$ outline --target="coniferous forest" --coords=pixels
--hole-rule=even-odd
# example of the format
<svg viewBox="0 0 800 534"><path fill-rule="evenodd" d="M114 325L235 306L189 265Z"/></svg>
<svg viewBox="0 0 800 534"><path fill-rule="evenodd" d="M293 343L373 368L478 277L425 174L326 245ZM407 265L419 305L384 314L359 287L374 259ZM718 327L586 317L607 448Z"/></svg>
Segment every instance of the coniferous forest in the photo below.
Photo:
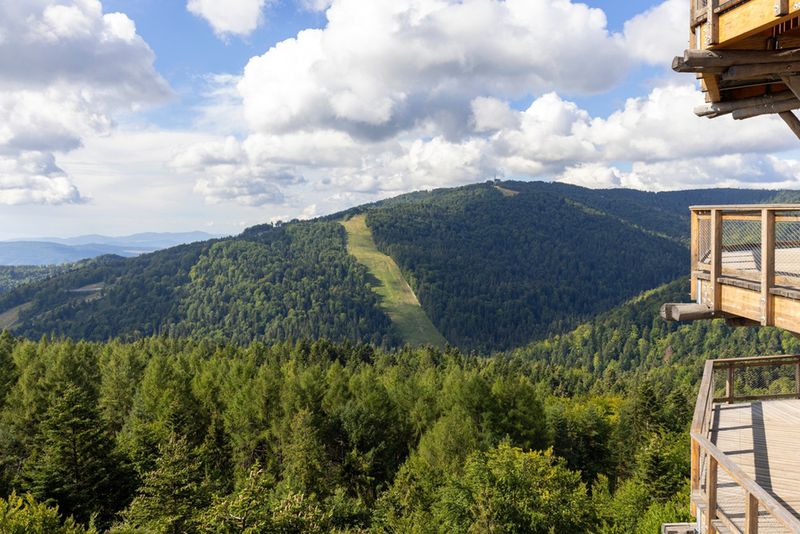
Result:
<svg viewBox="0 0 800 534"><path fill-rule="evenodd" d="M658 318L661 303L687 300L685 208L691 198L686 192L655 194L621 190L593 191L563 185L514 182L410 194L318 220L256 226L235 237L181 246L130 259L106 256L62 268L6 271L7 288L0 301L0 425L0 532L228 533L241 532L533 532L654 533L663 522L688 519L688 427L703 363L708 358L798 351L798 340L775 329L730 329L722 321L675 325ZM446 349L406 346L381 306L374 275L347 252L347 234L340 220L364 211L376 246L396 262L429 317L450 343ZM754 202L772 199L775 193L717 190L697 194L708 202Z"/></svg>
<svg viewBox="0 0 800 534"><path fill-rule="evenodd" d="M0 467L0 532L88 532L654 532L661 522L686 517L687 429L702 361L709 356L797 350L798 341L773 329L731 330L720 321L675 327L654 317L659 303L681 295L686 281L678 281L612 310L570 332L506 353L482 356L426 348L386 351L369 346L323 341L238 346L161 337L99 343L44 339L31 342L3 333L0 343Z"/></svg>

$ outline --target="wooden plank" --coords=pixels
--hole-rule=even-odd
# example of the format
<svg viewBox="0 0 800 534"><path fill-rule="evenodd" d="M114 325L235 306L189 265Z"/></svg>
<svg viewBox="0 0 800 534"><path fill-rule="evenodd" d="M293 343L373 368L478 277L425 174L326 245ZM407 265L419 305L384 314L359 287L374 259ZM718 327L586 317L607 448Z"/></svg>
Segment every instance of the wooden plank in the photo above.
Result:
<svg viewBox="0 0 800 534"><path fill-rule="evenodd" d="M800 61L792 62L768 63L735 66L728 68L721 76L723 80L739 80L756 79L767 76L780 76L800 72Z"/></svg>
<svg viewBox="0 0 800 534"><path fill-rule="evenodd" d="M690 438L691 440L691 470L690 474L691 486L691 490L693 494L700 489L700 448L696 441ZM697 507L693 498L691 501L691 515L696 517Z"/></svg>
<svg viewBox="0 0 800 534"><path fill-rule="evenodd" d="M704 74L701 85L703 91L707 93L707 101L714 103L720 102L721 100L720 81L718 76L711 74Z"/></svg>
<svg viewBox="0 0 800 534"><path fill-rule="evenodd" d="M735 365L731 365L727 367L726 390L726 396L728 404L733 404L735 395Z"/></svg>
<svg viewBox="0 0 800 534"><path fill-rule="evenodd" d="M756 291L751 290L724 284L718 284L719 302L719 306L716 310L727 314L752 320L760 323L761 314L760 293Z"/></svg>
<svg viewBox="0 0 800 534"><path fill-rule="evenodd" d="M787 330L791 332L800 333L800 301L777 295L773 295L773 305L774 325Z"/></svg>
<svg viewBox="0 0 800 534"><path fill-rule="evenodd" d="M775 0L751 0L719 16L718 26L717 43L721 45L730 45L749 36L759 33L789 19L788 15L780 18L775 18ZM790 6L789 14L798 10L797 6Z"/></svg>
<svg viewBox="0 0 800 534"><path fill-rule="evenodd" d="M719 6L719 0L707 0L707 12L706 17L708 29L705 42L706 46L712 46L719 43L719 37L720 33L719 28L719 15L716 11Z"/></svg>
<svg viewBox="0 0 800 534"><path fill-rule="evenodd" d="M710 282L712 294L712 308L715 312L721 309L721 293L718 280L721 274L721 265L722 255L721 251L722 241L722 211L714 208L711 212L711 278Z"/></svg>
<svg viewBox="0 0 800 534"><path fill-rule="evenodd" d="M776 0L774 8L774 15L777 17L786 16L789 12L789 0Z"/></svg>
<svg viewBox="0 0 800 534"><path fill-rule="evenodd" d="M761 297L761 322L762 326L770 326L774 324L773 307L773 297L769 292L774 285L775 271L775 212L768 210L762 210L761 233L761 279L760 283Z"/></svg>
<svg viewBox="0 0 800 534"><path fill-rule="evenodd" d="M796 203L792 204L768 204L754 204L744 205L740 204L722 205L699 205L691 206L689 210L701 211L722 210L728 212L738 211L753 212L759 212L763 209L767 209L781 211L795 211L800 210L800 204Z"/></svg>

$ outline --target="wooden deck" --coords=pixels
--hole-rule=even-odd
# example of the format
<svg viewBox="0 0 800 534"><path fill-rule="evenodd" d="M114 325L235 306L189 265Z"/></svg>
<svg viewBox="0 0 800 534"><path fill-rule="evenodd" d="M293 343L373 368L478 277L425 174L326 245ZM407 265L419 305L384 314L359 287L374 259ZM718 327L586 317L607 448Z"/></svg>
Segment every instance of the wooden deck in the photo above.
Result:
<svg viewBox="0 0 800 534"><path fill-rule="evenodd" d="M774 401L758 401L736 404L714 404L709 439L732 460L751 478L800 520L800 400L778 400ZM717 495L719 507L724 514L729 517L741 532L745 532L745 504L744 491L722 469L719 474ZM790 532L770 516L764 509L759 512L759 532L768 534Z"/></svg>

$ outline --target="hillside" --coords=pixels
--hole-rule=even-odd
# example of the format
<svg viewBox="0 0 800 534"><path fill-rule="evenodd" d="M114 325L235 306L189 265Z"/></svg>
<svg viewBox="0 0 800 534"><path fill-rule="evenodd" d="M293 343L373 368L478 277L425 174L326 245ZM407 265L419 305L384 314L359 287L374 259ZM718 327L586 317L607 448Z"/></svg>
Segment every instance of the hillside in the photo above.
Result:
<svg viewBox="0 0 800 534"><path fill-rule="evenodd" d="M621 303L644 290L666 283L685 273L687 262L688 202L755 202L767 200L776 193L723 190L693 193L648 193L626 190L592 190L561 184L505 182L502 191L490 183L456 189L413 194L367 209L367 220L379 249L396 259L433 323L451 343L466 349L495 350L518 346L554 332L565 331L586 318Z"/></svg>
<svg viewBox="0 0 800 534"><path fill-rule="evenodd" d="M407 341L381 307L386 303L375 291L376 279L347 249L347 234L338 221L362 211L379 250L395 260L428 317L449 342L463 348L504 349L523 345L556 332L566 331L593 315L685 273L688 252L682 241L688 231L687 205L698 197L703 202L759 202L775 193L727 190L654 194L623 190L595 191L561 184L506 182L501 187L518 194L507 194L488 184L410 194L313 221L256 226L235 237L192 243L129 259L101 256L78 269L0 295L0 313L13 318L12 332L34 339L47 334L92 340L169 333L242 343L324 337L335 340L365 341L388 347Z"/></svg>

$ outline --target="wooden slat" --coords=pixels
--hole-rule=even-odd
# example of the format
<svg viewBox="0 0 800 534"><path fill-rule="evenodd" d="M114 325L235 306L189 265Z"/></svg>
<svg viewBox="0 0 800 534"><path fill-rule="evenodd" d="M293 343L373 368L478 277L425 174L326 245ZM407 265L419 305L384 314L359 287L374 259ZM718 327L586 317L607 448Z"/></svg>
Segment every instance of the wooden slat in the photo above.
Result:
<svg viewBox="0 0 800 534"><path fill-rule="evenodd" d="M712 308L714 311L721 310L721 304L722 296L718 279L721 275L722 259L721 249L722 243L722 212L718 209L711 209L711 280L710 280L712 295Z"/></svg>
<svg viewBox="0 0 800 534"><path fill-rule="evenodd" d="M691 263L690 261L691 271L698 264L698 258L699 224L698 217L696 212L691 212L690 249L690 253ZM696 276L692 275L690 279L690 294L692 302L697 300L697 287Z"/></svg>

